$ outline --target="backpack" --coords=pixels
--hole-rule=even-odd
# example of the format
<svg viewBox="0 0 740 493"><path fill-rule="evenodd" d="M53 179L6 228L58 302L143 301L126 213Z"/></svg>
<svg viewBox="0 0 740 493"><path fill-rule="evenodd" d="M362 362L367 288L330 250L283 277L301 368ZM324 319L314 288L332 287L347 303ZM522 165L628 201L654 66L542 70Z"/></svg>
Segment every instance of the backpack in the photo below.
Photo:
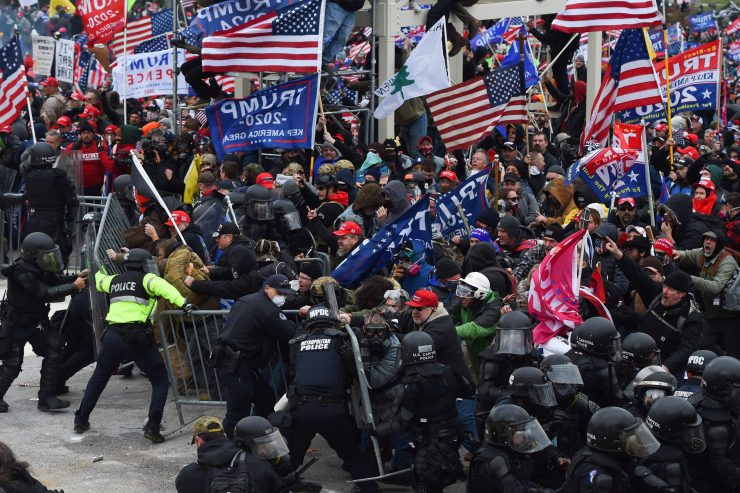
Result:
<svg viewBox="0 0 740 493"><path fill-rule="evenodd" d="M740 311L740 267L738 267L731 278L726 285L720 295L720 299L722 308L732 311Z"/></svg>
<svg viewBox="0 0 740 493"><path fill-rule="evenodd" d="M208 484L208 488L207 493L257 493L251 473L245 459L246 455L245 451L239 451L234 456L229 466L220 468L212 468L209 476L210 480Z"/></svg>

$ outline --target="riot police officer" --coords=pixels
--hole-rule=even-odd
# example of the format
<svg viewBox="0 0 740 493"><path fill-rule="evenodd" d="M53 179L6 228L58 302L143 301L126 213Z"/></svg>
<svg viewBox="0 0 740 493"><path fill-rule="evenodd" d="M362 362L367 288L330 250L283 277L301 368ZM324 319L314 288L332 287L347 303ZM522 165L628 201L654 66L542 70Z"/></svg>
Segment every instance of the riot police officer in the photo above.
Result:
<svg viewBox="0 0 740 493"><path fill-rule="evenodd" d="M644 419L654 403L658 400L667 396L672 396L676 387L676 378L662 368L648 375L634 384L634 398L627 408L634 416Z"/></svg>
<svg viewBox="0 0 740 493"><path fill-rule="evenodd" d="M618 372L620 387L624 390L634 378L641 369L651 365L660 365L660 351L653 337L643 332L635 332L626 336L622 342L621 347L621 360L617 368Z"/></svg>
<svg viewBox="0 0 740 493"><path fill-rule="evenodd" d="M159 433L168 391L168 378L162 358L155 344L151 318L156 306L156 297L162 297L188 314L194 309L192 305L186 305L186 301L176 288L163 279L147 271L152 260L151 254L146 250L136 248L129 251L124 260L124 273L117 275L106 275L100 271L96 272L95 289L109 294L110 306L106 319L106 329L101 341L102 347L98 355L96 367L86 387L80 407L75 413L74 428L78 434L90 428L89 417L110 378L123 359L133 360L149 378L152 386L152 395L147 422L144 427L144 437L155 443L163 443L165 438Z"/></svg>
<svg viewBox="0 0 740 493"><path fill-rule="evenodd" d="M124 211L126 216L128 219L130 224L136 224L136 218L139 212L134 192L133 184L130 175L125 174L123 175L119 175L113 182L113 190L116 198Z"/></svg>
<svg viewBox="0 0 740 493"><path fill-rule="evenodd" d="M240 228L244 236L252 240L261 239L267 239L275 241L282 240L282 237L274 223L274 214L273 195L269 189L261 185L256 184L251 186L246 190L243 204L246 214L241 223Z"/></svg>
<svg viewBox="0 0 740 493"><path fill-rule="evenodd" d="M500 404L493 408L486 420L485 442L475 453L471 460L466 493L493 493L506 492L529 493L544 493L552 491L536 485L532 482L534 469L530 455L540 451L551 445L550 440L536 418L532 417L521 407L510 404Z"/></svg>
<svg viewBox="0 0 740 493"><path fill-rule="evenodd" d="M566 355L579 367L584 383L583 391L599 406L621 405L623 401L622 392L618 385L617 375L615 365L619 360L621 353L620 336L613 322L605 318L599 317L592 317L577 326L573 331L571 337L571 349Z"/></svg>
<svg viewBox="0 0 740 493"><path fill-rule="evenodd" d="M700 391L691 396L688 400L695 408L702 419L707 445L705 450L690 462L690 472L692 480L692 487L699 493L707 493L721 491L734 491L740 484L740 468L738 468L738 455L737 432L740 419L740 361L732 357L722 356L715 359L705 367Z"/></svg>
<svg viewBox="0 0 740 493"><path fill-rule="evenodd" d="M689 356L686 368L686 373L687 377L674 393L674 395L682 398L687 399L700 390L702 381L702 377L704 370L709 363L719 356L711 350L697 350Z"/></svg>
<svg viewBox="0 0 740 493"><path fill-rule="evenodd" d="M292 422L289 442L291 464L295 470L300 466L315 435L319 433L346 464L353 479L369 478L372 474L370 462L365 459L360 449L354 422L348 411L347 402L351 375L356 371L351 347L344 332L338 330L339 320L331 315L329 309L323 305L314 305L309 310L305 324L306 332L291 341L291 370L292 384L289 394ZM373 482L362 482L357 484L362 492L377 492L377 485Z"/></svg>
<svg viewBox="0 0 740 493"><path fill-rule="evenodd" d="M456 398L461 392L464 386L459 377L450 367L437 362L434 341L430 335L422 331L414 331L404 336L402 343L403 360L402 377L404 391L398 402L398 426L400 430L410 430L413 434L413 441L416 451L413 469L413 475L416 489L427 493L442 492L445 487L454 483L462 470L458 451L461 435L456 412Z"/></svg>
<svg viewBox="0 0 740 493"><path fill-rule="evenodd" d="M537 367L541 358L539 353L533 346L529 318L524 312L512 311L501 316L492 344L479 354L481 362L479 372L478 399L479 433L482 434L485 417L499 399L508 395L507 385L509 377L514 370L521 367Z"/></svg>
<svg viewBox="0 0 740 493"><path fill-rule="evenodd" d="M73 292L84 289L86 272L81 273L79 277L62 275L61 271L64 267L59 247L47 233L37 232L27 235L21 244L21 257L1 272L8 280L6 308L2 314L0 345L0 357L3 361L0 371L0 413L8 412L8 404L2 399L12 383L21 371L25 343L30 342L35 353L43 357L38 405L39 410L53 410L69 407L69 402L56 398L57 382L63 360L62 350L64 343L62 335L49 329L49 302L60 301Z"/></svg>
<svg viewBox="0 0 740 493"><path fill-rule="evenodd" d="M646 424L661 445L657 452L639 461L639 465L635 469L635 490L639 493L655 493L668 491L678 493L687 493L691 492L687 459L684 453L694 454L702 452L706 447L701 420L693 406L685 400L674 396L666 396L653 404L647 416Z"/></svg>
<svg viewBox="0 0 740 493"><path fill-rule="evenodd" d="M629 475L632 471L632 458L647 457L659 449L660 445L643 421L633 416L625 409L614 407L599 409L590 419L587 428L587 445L573 457L568 479L561 490L565 493L627 493L632 491Z"/></svg>

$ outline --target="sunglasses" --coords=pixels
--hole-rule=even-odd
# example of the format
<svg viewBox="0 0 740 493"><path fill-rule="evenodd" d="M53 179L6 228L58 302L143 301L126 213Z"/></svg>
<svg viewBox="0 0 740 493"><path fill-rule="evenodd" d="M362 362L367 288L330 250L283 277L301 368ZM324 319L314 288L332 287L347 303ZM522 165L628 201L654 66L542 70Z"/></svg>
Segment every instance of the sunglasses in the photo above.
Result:
<svg viewBox="0 0 740 493"><path fill-rule="evenodd" d="M626 211L631 211L635 209L632 206L628 205L623 205L619 207L618 210L623 212Z"/></svg>

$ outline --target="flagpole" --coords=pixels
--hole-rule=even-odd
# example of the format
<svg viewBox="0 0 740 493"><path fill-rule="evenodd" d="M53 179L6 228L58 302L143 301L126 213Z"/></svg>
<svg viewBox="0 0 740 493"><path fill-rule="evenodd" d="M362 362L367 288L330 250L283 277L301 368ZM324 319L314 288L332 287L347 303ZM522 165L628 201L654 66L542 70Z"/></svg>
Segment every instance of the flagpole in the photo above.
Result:
<svg viewBox="0 0 740 493"><path fill-rule="evenodd" d="M646 133L644 127L642 133L642 141L643 157L645 169L647 187L648 199L648 203L651 226L655 228L654 199L651 182L650 172L650 168L648 162L646 138ZM667 45L666 47L666 55L667 53Z"/></svg>
<svg viewBox="0 0 740 493"><path fill-rule="evenodd" d="M574 33L568 41L565 46L551 61L541 72L542 73L546 73L554 64L566 50L567 48L572 42L580 33Z"/></svg>
<svg viewBox="0 0 740 493"><path fill-rule="evenodd" d="M447 22L445 17L445 22L443 23L444 43L443 47L445 55L446 63L446 67L448 82L451 86L450 75L450 67L449 52L447 49L447 31L446 26Z"/></svg>
<svg viewBox="0 0 740 493"><path fill-rule="evenodd" d="M123 14L126 16L124 27L123 60L123 116L124 124L128 124L127 113L127 52L127 21L128 13Z"/></svg>
<svg viewBox="0 0 740 493"><path fill-rule="evenodd" d="M520 55L519 69L520 75L520 89L525 96L525 106L526 122L524 127L525 149L526 155L530 154L529 145L529 134L528 130L529 124L529 108L525 80L525 54L524 43L526 39L523 28L519 32L518 40ZM527 175L529 175L529 168L527 168Z"/></svg>
<svg viewBox="0 0 740 493"><path fill-rule="evenodd" d="M664 48L665 85L666 89L666 99L665 103L666 107L666 114L668 122L668 137L671 142L673 138L673 132L671 123L672 115L670 91L670 77L668 49L667 23L665 6L666 0L663 0L662 7L663 20L662 25L663 30ZM675 150L672 143L669 148L670 169L673 170L674 160L673 151ZM660 84L658 82L658 89L660 88Z"/></svg>
<svg viewBox="0 0 740 493"><path fill-rule="evenodd" d="M30 126L32 135L33 142L37 144L37 138L32 114L32 110L30 98L27 96L26 98L29 117Z"/></svg>
<svg viewBox="0 0 740 493"><path fill-rule="evenodd" d="M179 108L178 93L178 80L179 76L178 71L178 47L173 45L173 66L172 70L173 78L173 116L172 120L173 126L173 132L176 136L180 134L180 126L181 112ZM175 5L173 9L173 33L176 34L179 26L177 6ZM182 2L179 2L183 10L183 15L185 15L184 6ZM178 0L174 0L176 4Z"/></svg>

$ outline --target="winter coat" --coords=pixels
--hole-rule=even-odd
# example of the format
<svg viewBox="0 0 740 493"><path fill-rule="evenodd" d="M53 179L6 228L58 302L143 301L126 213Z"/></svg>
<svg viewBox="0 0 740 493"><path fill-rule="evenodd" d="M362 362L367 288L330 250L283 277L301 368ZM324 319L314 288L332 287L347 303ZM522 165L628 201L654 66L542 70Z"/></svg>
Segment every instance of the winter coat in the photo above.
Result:
<svg viewBox="0 0 740 493"><path fill-rule="evenodd" d="M162 270L163 278L175 287L182 296L186 298L187 302L195 305L202 309L208 309L209 306L217 307L218 303L214 303L210 297L205 295L193 292L190 288L185 285L183 281L187 274L186 269L191 262L194 268L190 275L197 281L207 280L209 276L201 271L204 265L200 258L197 256L189 246L177 246L167 257ZM163 305L163 310L168 308Z"/></svg>
<svg viewBox="0 0 740 493"><path fill-rule="evenodd" d="M496 329L496 325L501 315L502 302L495 292L490 291L485 301L476 301L470 308L460 307L459 322L456 328L457 335L466 343L470 358L473 371L477 371L480 366L479 353L489 346L492 340Z"/></svg>
<svg viewBox="0 0 740 493"><path fill-rule="evenodd" d="M397 180L391 180L383 189L383 196L393 204L388 213L384 224L391 224L402 215L410 208L410 204L404 183Z"/></svg>
<svg viewBox="0 0 740 493"><path fill-rule="evenodd" d="M720 318L728 318L736 316L736 312L726 310L714 304L714 300L722 291L739 266L733 256L726 252L722 251L711 259L704 262L702 267L703 247L686 251L679 251L680 256L679 265L684 266L700 266L699 276L691 276L695 288L701 295L705 316L708 320ZM716 249L721 250L723 245L718 243Z"/></svg>
<svg viewBox="0 0 740 493"><path fill-rule="evenodd" d="M547 218L545 222L547 225L557 222L564 226L570 223L579 211L574 202L574 190L572 185L566 185L564 178L555 178L545 185L541 193L546 195L541 213Z"/></svg>
<svg viewBox="0 0 740 493"><path fill-rule="evenodd" d="M703 234L709 230L708 226L703 222L695 217L692 211L693 207L692 201L692 197L684 194L670 196L663 206L667 209L671 211L680 223L680 224L672 233L676 250L689 250L702 247L703 241Z"/></svg>
<svg viewBox="0 0 740 493"><path fill-rule="evenodd" d="M244 239L235 238L234 242L224 251L215 268L210 271L210 280L193 281L190 288L194 292L227 299L236 299L259 290L263 281L259 275L254 269L256 265L256 255Z"/></svg>

